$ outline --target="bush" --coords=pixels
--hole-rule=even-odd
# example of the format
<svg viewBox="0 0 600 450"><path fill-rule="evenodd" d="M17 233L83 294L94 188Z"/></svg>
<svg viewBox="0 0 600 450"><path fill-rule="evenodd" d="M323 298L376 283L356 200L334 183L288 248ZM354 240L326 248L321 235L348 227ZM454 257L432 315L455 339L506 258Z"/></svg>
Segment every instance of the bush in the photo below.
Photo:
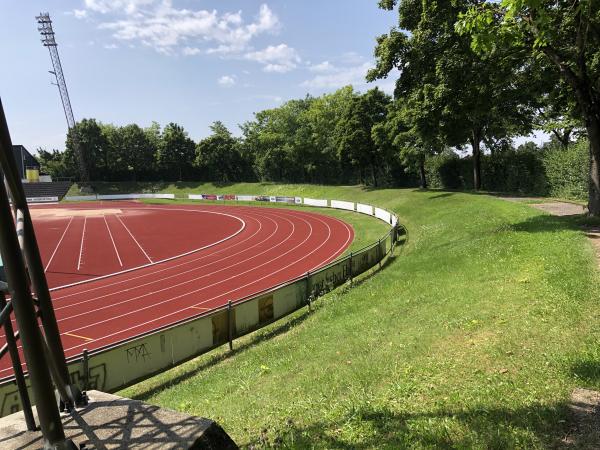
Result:
<svg viewBox="0 0 600 450"><path fill-rule="evenodd" d="M548 194L554 197L583 200L587 198L588 194L589 164L589 142L585 139L580 139L578 142L571 145L566 149L560 147L556 145L550 145L543 151L543 163L548 189Z"/></svg>
<svg viewBox="0 0 600 450"><path fill-rule="evenodd" d="M565 148L555 143L546 144L541 150L533 142L515 149L509 149L490 155L482 155L482 189L492 192L515 193L527 195L546 195L567 199L582 200L587 198L589 169L588 143L587 139L581 139ZM445 151L437 155L429 157L426 161L426 175L430 188L455 189L473 189L472 156L462 158L453 151Z"/></svg>
<svg viewBox="0 0 600 450"><path fill-rule="evenodd" d="M467 189L472 188L471 158L460 158L457 154L452 151L445 151L437 155L427 158L425 165L426 175L429 187L432 188L458 189Z"/></svg>

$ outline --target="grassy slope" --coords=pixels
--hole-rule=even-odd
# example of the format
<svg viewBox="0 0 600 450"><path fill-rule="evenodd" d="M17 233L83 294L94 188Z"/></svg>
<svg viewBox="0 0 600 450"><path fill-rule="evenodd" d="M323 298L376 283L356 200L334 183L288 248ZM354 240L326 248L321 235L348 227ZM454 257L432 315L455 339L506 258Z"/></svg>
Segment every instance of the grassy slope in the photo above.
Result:
<svg viewBox="0 0 600 450"><path fill-rule="evenodd" d="M240 341L233 355L221 349L126 390L123 394L168 407L217 419L239 444L276 443L291 447L365 448L434 447L486 448L543 447L556 443L567 431L565 402L574 386L600 387L600 316L597 303L598 274L590 247L572 219L553 218L523 205L471 194L386 190L368 192L355 187L261 186L261 193L279 192L343 198L374 203L397 211L410 233L410 241L401 256L390 262L384 270L351 289L338 290L321 299L312 315L304 311ZM257 186L233 186L231 192L256 192Z"/></svg>

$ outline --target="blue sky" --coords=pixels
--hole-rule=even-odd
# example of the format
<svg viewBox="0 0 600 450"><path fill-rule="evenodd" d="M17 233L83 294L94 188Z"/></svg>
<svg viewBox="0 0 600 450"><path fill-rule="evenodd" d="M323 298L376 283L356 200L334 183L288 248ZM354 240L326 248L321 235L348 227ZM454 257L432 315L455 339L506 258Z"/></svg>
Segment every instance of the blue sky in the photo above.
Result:
<svg viewBox="0 0 600 450"><path fill-rule="evenodd" d="M376 36L386 32L397 22L397 13L377 9L377 0L242 0L220 1L198 0L26 0L0 0L0 53L5 64L0 72L0 92L14 143L24 145L33 152L37 147L63 149L67 126L56 87L51 84L51 64L47 49L40 44L35 17L41 10L50 12L76 120L91 117L119 125L131 123L147 126L155 119L162 125L172 121L183 125L194 140L207 136L211 122L219 119L237 134L237 124L253 118L253 113L311 93L318 95L351 83L362 92L374 85L365 83L364 74L374 61L372 55ZM376 84L391 93L392 79Z"/></svg>

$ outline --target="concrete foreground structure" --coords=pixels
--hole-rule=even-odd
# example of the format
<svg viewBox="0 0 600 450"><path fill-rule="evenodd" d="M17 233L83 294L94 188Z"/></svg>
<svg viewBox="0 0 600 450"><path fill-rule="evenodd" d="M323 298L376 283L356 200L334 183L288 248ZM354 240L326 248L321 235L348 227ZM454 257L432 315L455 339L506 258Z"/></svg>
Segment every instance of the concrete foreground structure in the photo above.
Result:
<svg viewBox="0 0 600 450"><path fill-rule="evenodd" d="M215 421L192 416L99 391L88 391L89 405L71 413L62 413L62 420L66 435L79 447L84 446L85 450L124 449L223 449L225 450L239 448ZM43 449L43 440L40 432L31 432L26 429L23 413L19 412L0 419L0 449Z"/></svg>

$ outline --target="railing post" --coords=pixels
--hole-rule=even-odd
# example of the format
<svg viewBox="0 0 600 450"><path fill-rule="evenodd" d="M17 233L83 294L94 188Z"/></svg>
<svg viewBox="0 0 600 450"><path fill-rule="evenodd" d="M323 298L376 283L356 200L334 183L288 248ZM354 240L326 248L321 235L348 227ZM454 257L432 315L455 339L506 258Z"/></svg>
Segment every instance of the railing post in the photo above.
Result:
<svg viewBox="0 0 600 450"><path fill-rule="evenodd" d="M31 402L29 396L25 379L22 368L11 320L9 315L6 319L4 327L6 341L13 368L15 376L15 379L22 405L27 428L30 431L35 431L37 428L31 406ZM4 308L6 305L5 293L0 291L0 308Z"/></svg>
<svg viewBox="0 0 600 450"><path fill-rule="evenodd" d="M381 269L382 265L382 260L383 258L381 248L381 238L379 238L378 241L378 252L379 265L379 269Z"/></svg>
<svg viewBox="0 0 600 450"><path fill-rule="evenodd" d="M350 266L350 283L353 284L353 252L350 252L349 258Z"/></svg>
<svg viewBox="0 0 600 450"><path fill-rule="evenodd" d="M82 352L82 358L83 380L83 390L85 391L89 390L89 355L88 351L85 347Z"/></svg>
<svg viewBox="0 0 600 450"><path fill-rule="evenodd" d="M233 326L232 307L232 303L230 299L228 302L228 332L229 348L231 352L233 349Z"/></svg>
<svg viewBox="0 0 600 450"><path fill-rule="evenodd" d="M310 291L310 272L309 270L306 274L306 299L309 313L312 309L311 306L312 294Z"/></svg>

